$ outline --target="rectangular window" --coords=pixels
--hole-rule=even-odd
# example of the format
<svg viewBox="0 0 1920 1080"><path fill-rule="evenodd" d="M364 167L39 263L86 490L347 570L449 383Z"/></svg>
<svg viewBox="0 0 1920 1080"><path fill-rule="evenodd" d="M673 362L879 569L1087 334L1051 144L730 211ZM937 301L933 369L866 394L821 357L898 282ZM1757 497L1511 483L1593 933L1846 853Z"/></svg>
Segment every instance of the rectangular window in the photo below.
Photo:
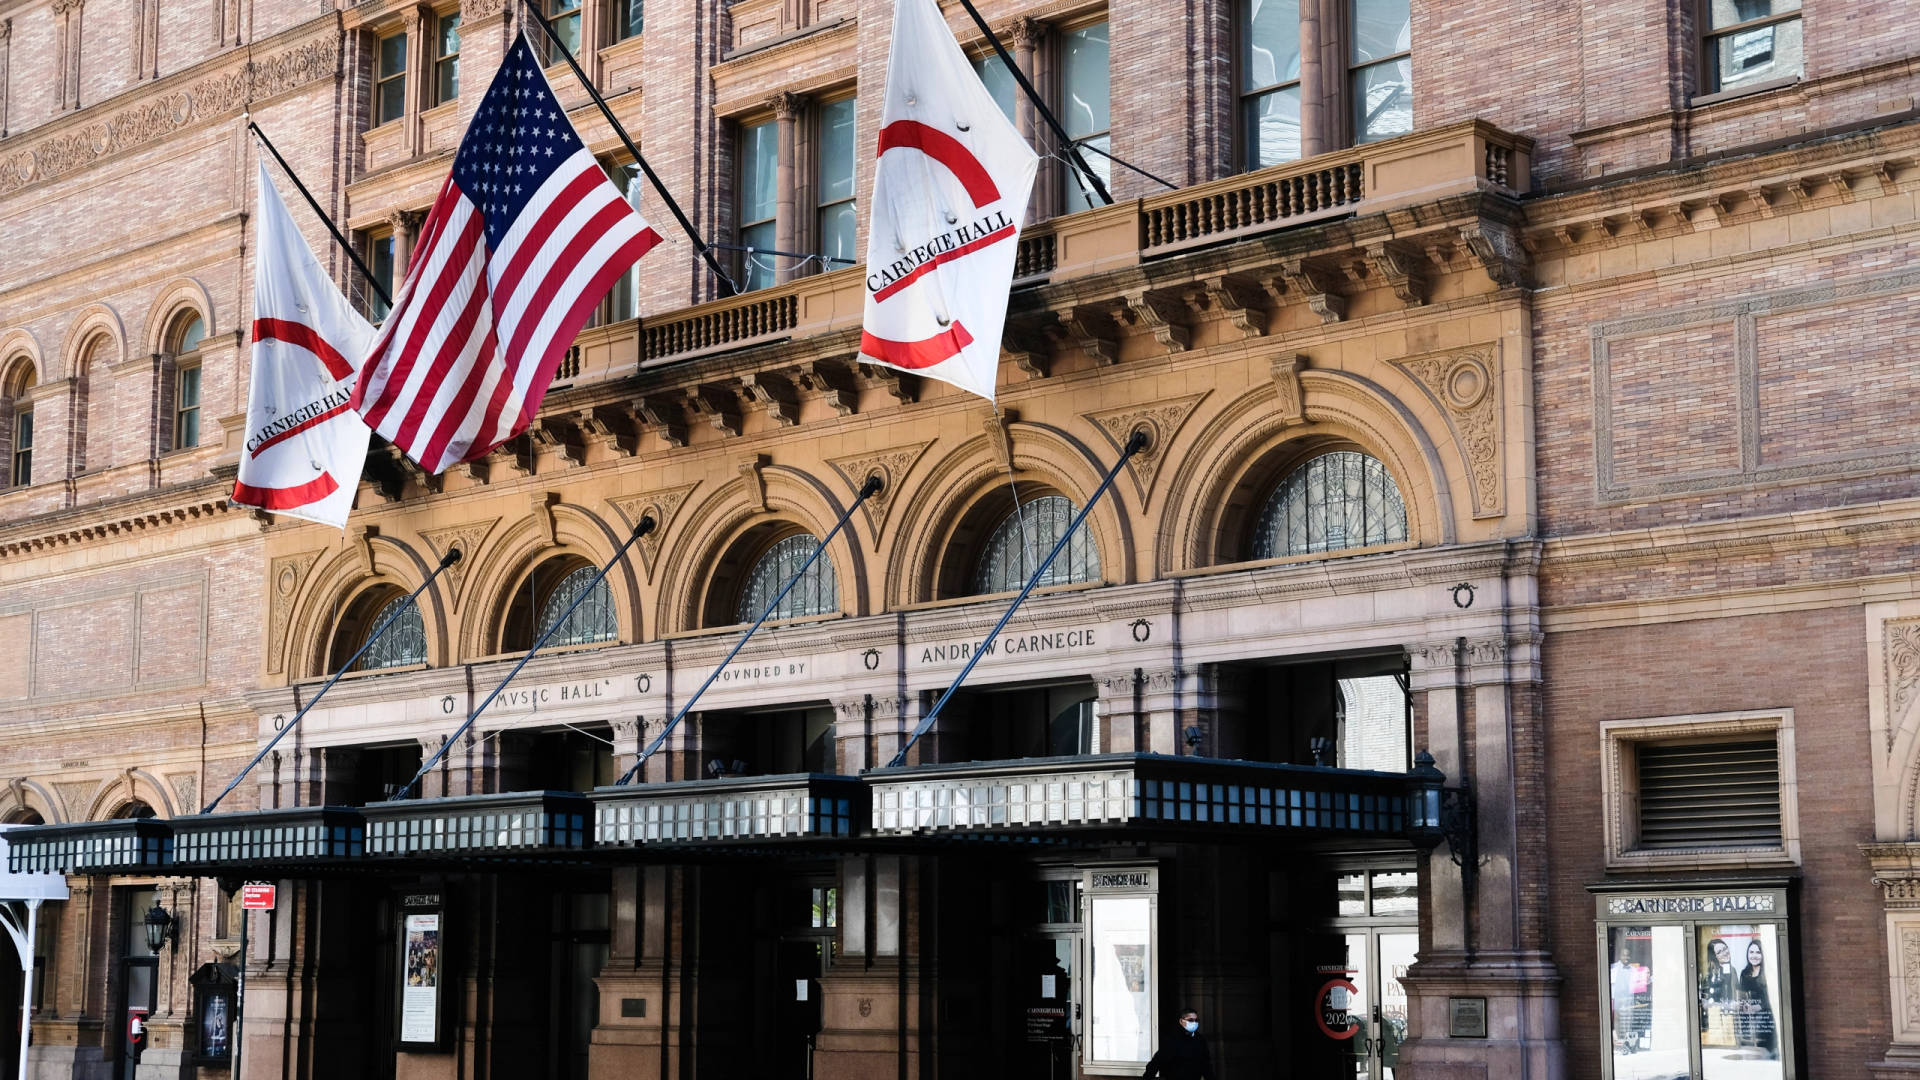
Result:
<svg viewBox="0 0 1920 1080"><path fill-rule="evenodd" d="M15 413L10 481L13 486L25 486L31 483L31 465L34 429L34 413L30 407L17 407Z"/></svg>
<svg viewBox="0 0 1920 1080"><path fill-rule="evenodd" d="M182 366L176 374L174 433L173 445L177 450L198 446L201 392L201 365Z"/></svg>
<svg viewBox="0 0 1920 1080"><path fill-rule="evenodd" d="M777 123L768 121L741 127L739 139L739 182L737 243L754 251L742 251L739 278L743 292L774 285L774 258L761 252L774 246L777 208L776 195L778 142Z"/></svg>
<svg viewBox="0 0 1920 1080"><path fill-rule="evenodd" d="M988 91L1009 121L1014 120L1016 98L1020 91L1016 81L1007 64L993 51L973 60L973 67Z"/></svg>
<svg viewBox="0 0 1920 1080"><path fill-rule="evenodd" d="M1803 73L1802 27L1800 16L1801 0L1703 0L1702 37L1703 92L1716 93L1799 76Z"/></svg>
<svg viewBox="0 0 1920 1080"><path fill-rule="evenodd" d="M610 289L607 300L591 325L611 324L637 317L637 283L638 267L636 264L621 275ZM616 187L631 200L632 186L640 180L640 170L636 164L629 162L603 163L603 167Z"/></svg>
<svg viewBox="0 0 1920 1080"><path fill-rule="evenodd" d="M405 112L405 90L408 40L405 32L381 38L377 43L376 102L375 125L384 124L400 118Z"/></svg>
<svg viewBox="0 0 1920 1080"><path fill-rule="evenodd" d="M580 51L581 0L546 0L547 16L554 32L567 51L577 57ZM564 62L560 52L544 34L540 34L546 53L546 61L550 64Z"/></svg>
<svg viewBox="0 0 1920 1080"><path fill-rule="evenodd" d="M436 38L436 55L434 63L436 93L435 104L443 104L457 99L459 92L460 13L456 12L438 15L438 32Z"/></svg>
<svg viewBox="0 0 1920 1080"><path fill-rule="evenodd" d="M390 298L393 294L394 270L394 236L390 231L369 236L367 251L367 264L373 278L386 292ZM376 290L369 287L365 290L367 314L370 321L377 323L384 319L391 307Z"/></svg>
<svg viewBox="0 0 1920 1080"><path fill-rule="evenodd" d="M1111 169L1109 160L1101 152L1110 151L1110 90L1108 24L1104 22L1066 32L1062 36L1062 98L1059 118L1072 141L1088 148L1081 155L1104 186L1110 184ZM1091 182L1074 168L1065 168L1065 203L1068 213L1103 205Z"/></svg>
<svg viewBox="0 0 1920 1080"><path fill-rule="evenodd" d="M1251 170L1298 159L1301 154L1300 20L1298 0L1240 0L1239 84L1244 168Z"/></svg>
<svg viewBox="0 0 1920 1080"><path fill-rule="evenodd" d="M858 261L861 256L855 252L855 170L856 164L855 129L856 98L845 98L822 105L818 112L818 149L816 154L817 252L831 260L823 264L826 270L838 269Z"/></svg>
<svg viewBox="0 0 1920 1080"><path fill-rule="evenodd" d="M1405 134L1413 130L1410 47L1411 31L1410 0L1352 0L1349 33L1349 88L1353 109L1353 141L1357 145Z"/></svg>
<svg viewBox="0 0 1920 1080"><path fill-rule="evenodd" d="M613 25L612 40L623 40L640 35L643 31L643 0L616 0L612 9Z"/></svg>

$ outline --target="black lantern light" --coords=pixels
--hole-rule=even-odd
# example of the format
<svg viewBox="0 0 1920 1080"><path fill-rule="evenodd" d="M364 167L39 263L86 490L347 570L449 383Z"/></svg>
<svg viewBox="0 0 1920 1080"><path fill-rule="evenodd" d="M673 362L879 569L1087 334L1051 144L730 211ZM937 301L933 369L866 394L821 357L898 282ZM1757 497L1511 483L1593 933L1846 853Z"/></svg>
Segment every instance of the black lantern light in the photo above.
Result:
<svg viewBox="0 0 1920 1080"><path fill-rule="evenodd" d="M173 917L164 909L156 898L154 905L145 915L144 922L146 941L151 952L157 956L163 944L170 944L173 940L173 933L176 923Z"/></svg>
<svg viewBox="0 0 1920 1080"><path fill-rule="evenodd" d="M1423 749L1416 755L1415 766L1409 773L1409 795L1408 836L1420 849L1430 851L1438 845L1443 838L1441 806L1445 775L1438 769L1430 752Z"/></svg>

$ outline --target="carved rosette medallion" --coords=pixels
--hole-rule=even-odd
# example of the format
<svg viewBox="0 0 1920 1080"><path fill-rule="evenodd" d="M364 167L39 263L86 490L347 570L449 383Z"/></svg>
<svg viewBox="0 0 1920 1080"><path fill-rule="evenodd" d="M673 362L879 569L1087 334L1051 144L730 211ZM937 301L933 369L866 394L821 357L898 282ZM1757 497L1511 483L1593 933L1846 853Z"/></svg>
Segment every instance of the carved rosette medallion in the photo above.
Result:
<svg viewBox="0 0 1920 1080"><path fill-rule="evenodd" d="M1081 415L1099 430L1116 452L1121 452L1134 432L1143 429L1149 437L1148 446L1129 461L1128 470L1143 508L1148 505L1157 473L1167 459L1165 450L1209 392L1203 392L1143 408L1128 408Z"/></svg>
<svg viewBox="0 0 1920 1080"><path fill-rule="evenodd" d="M869 476L878 474L883 484L881 491L867 500L862 507L862 512L874 536L878 539L886 525L894 498L909 472L932 443L927 442L886 449L873 453L829 459L828 463L856 494Z"/></svg>
<svg viewBox="0 0 1920 1080"><path fill-rule="evenodd" d="M1393 364L1409 374L1444 415L1469 474L1474 518L1497 517L1504 513L1501 478L1500 417L1497 353L1493 345L1449 354L1396 360Z"/></svg>
<svg viewBox="0 0 1920 1080"><path fill-rule="evenodd" d="M640 539L638 546L641 550L644 568L650 581L664 537L676 514L693 490L699 485L696 483L610 500L611 504L622 516L630 528L647 516L651 515L656 523L654 529Z"/></svg>
<svg viewBox="0 0 1920 1080"><path fill-rule="evenodd" d="M270 598L269 636L267 646L271 673L279 673L285 670L284 646L296 596L308 573L322 553L318 550L299 554L279 557L271 563L269 572Z"/></svg>
<svg viewBox="0 0 1920 1080"><path fill-rule="evenodd" d="M421 534L437 557L444 557L449 550L456 547L462 552L462 558L443 572L442 577L447 583L445 591L451 607L459 602L465 576L473 564L480 545L500 519L496 517L483 522L474 522L437 530L426 531Z"/></svg>

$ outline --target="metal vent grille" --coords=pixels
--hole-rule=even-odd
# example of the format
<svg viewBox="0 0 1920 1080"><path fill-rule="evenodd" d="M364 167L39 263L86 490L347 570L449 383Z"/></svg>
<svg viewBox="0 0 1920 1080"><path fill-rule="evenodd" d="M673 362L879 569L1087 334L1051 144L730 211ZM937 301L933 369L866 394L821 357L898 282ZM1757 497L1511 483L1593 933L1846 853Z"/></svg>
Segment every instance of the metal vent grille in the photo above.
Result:
<svg viewBox="0 0 1920 1080"><path fill-rule="evenodd" d="M1779 762L1776 741L1770 737L1764 739L1682 744L1643 743L1636 748L1639 784L1640 849L1779 847L1782 843Z"/></svg>

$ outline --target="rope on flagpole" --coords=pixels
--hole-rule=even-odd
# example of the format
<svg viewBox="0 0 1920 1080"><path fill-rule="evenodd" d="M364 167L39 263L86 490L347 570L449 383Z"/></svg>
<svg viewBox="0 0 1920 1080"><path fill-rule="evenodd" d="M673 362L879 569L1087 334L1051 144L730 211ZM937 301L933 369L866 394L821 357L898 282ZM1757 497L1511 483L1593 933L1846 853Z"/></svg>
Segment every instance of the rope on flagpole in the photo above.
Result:
<svg viewBox="0 0 1920 1080"><path fill-rule="evenodd" d="M257 123L249 119L247 126L261 143L266 147L354 265L361 273L368 286L378 293L390 309L393 301L386 288L382 286L362 260L349 241L318 202Z"/></svg>
<svg viewBox="0 0 1920 1080"><path fill-rule="evenodd" d="M928 714L918 723L908 739L889 763L888 768L904 767L909 750L933 725L941 712L980 660L991 652L998 637L1016 612L1101 498L1113 484L1120 470L1138 453L1146 449L1150 441L1146 430L1136 430L1128 440L1120 457L1032 575L993 629L972 652L966 664Z"/></svg>
<svg viewBox="0 0 1920 1080"><path fill-rule="evenodd" d="M712 253L714 246L699 236L691 222L659 177L641 154L639 149L571 51L560 38L534 0L522 0L526 9L554 47L566 60L581 84L682 228L699 249L702 257L712 272L727 289L726 296L740 293L739 287L720 265Z"/></svg>

